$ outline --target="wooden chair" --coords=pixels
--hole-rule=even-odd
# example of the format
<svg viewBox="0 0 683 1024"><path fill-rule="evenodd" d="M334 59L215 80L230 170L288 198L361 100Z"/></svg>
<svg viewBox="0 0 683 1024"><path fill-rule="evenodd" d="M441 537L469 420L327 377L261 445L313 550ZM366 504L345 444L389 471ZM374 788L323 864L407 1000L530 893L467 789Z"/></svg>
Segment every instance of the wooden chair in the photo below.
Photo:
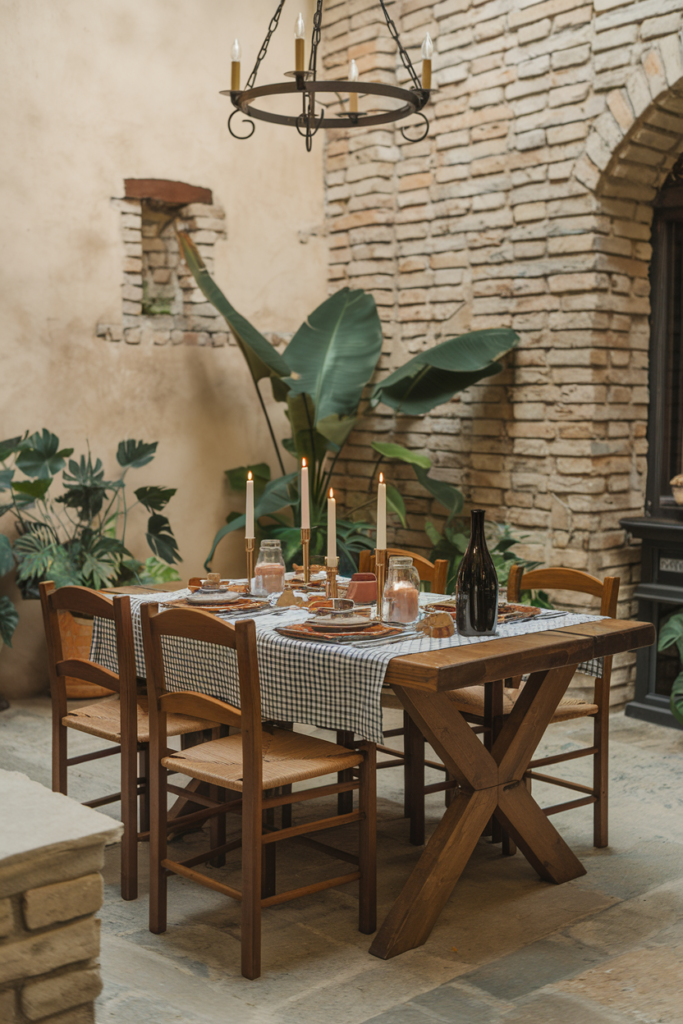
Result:
<svg viewBox="0 0 683 1024"><path fill-rule="evenodd" d="M533 779L578 792L581 797L543 809L548 815L590 804L594 805L594 846L605 847L608 843L608 766L609 744L609 699L612 657L605 657L598 669L602 673L595 678L593 702L573 697L563 697L553 717L552 723L583 717L593 717L593 746L532 760L525 774L528 786ZM519 603L522 590L570 591L600 598L600 615L616 618L620 580L616 577L606 577L604 582L582 571L560 568L537 569L525 574L520 566L513 566L508 580L507 595L510 603ZM483 733L486 745L491 746L501 729L506 716L510 714L523 686L521 678L510 679L490 687L474 686L452 691L450 698L461 713ZM410 808L417 820L414 827L411 817L411 842L413 834L424 841L424 798L419 796L421 792L448 788L449 781L424 788L424 774L418 741L407 759L406 773L410 778ZM535 769L586 756L593 756L593 784L588 786L539 772ZM493 832L494 839L502 839L508 852L515 852L511 842L495 825ZM445 772L444 766L429 762L433 766Z"/></svg>
<svg viewBox="0 0 683 1024"><path fill-rule="evenodd" d="M55 589L54 582L44 582L39 585L47 644L52 703L52 790L67 795L67 767L108 756L121 754L121 791L85 802L85 806L98 807L120 800L124 828L121 857L121 895L124 900L137 899L137 842L148 837L148 832L138 832L138 796L141 797L141 823L144 831L147 811L145 766L149 739L149 726L146 697L138 696L129 596L115 596L111 599L85 587L72 586ZM105 618L115 623L119 673L114 673L87 659L64 657L63 631L71 615ZM68 711L65 681L67 677L100 685L116 694L92 704ZM118 744L92 753L69 758L67 754L67 732L71 728ZM169 735L185 735L212 727L212 723L177 714L169 723ZM143 769L139 779L137 768L138 752Z"/></svg>
<svg viewBox="0 0 683 1024"><path fill-rule="evenodd" d="M446 593L448 571L448 561L443 559L432 562L422 556L408 550L396 548L388 548L386 557L399 556L411 557L416 568L421 582L429 582L433 593L442 594ZM364 549L359 552L359 572L375 572L375 559L373 550Z"/></svg>
<svg viewBox="0 0 683 1024"><path fill-rule="evenodd" d="M141 607L150 705L151 741L150 771L151 809L150 888L150 931L160 934L166 930L167 876L176 873L241 902L242 975L253 980L261 974L261 909L359 879L359 931L372 934L376 927L376 805L374 744L362 743L356 751L262 723L255 626L253 620L238 621L234 627L199 609L173 609L160 613L155 605ZM183 862L168 859L166 837L167 775L178 772L234 793L233 800L214 806L209 813L224 818L226 812L241 813L242 837ZM191 691L171 692L165 689L163 637L188 639L236 650L241 710L207 695ZM356 866L351 873L275 894L275 842L294 837ZM344 791L359 790L359 808L349 813L278 829L262 818L266 811ZM240 731L178 753L166 754L167 720L171 712L202 716ZM194 866L242 846L242 891L194 870ZM359 857L307 838L308 834L349 822L359 822ZM302 781L315 779L342 770L355 770L351 781L284 794L281 789Z"/></svg>

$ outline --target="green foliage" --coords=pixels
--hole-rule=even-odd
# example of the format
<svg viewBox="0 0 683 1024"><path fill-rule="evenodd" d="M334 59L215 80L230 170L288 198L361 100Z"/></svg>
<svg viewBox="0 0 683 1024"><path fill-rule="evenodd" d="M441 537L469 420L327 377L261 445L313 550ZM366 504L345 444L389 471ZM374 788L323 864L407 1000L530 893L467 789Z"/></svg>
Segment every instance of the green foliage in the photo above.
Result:
<svg viewBox="0 0 683 1024"><path fill-rule="evenodd" d="M146 466L154 457L158 443L129 440L119 443L116 458L122 470L117 480L106 480L101 460L92 458L91 453L65 462L74 449L60 449L58 437L45 431L0 443L1 482L10 499L8 504L0 505L0 514L12 513L18 535L12 546L5 536L0 542L0 575L16 567L18 585L24 597L38 597L38 582L51 578L58 587L71 584L100 588L160 576L160 565L179 561L177 545L167 518L159 513L175 493L175 489L154 486L140 487L135 492L136 502L129 507L126 498L126 476L130 470ZM138 505L151 513L147 527L147 539L154 556L146 562L137 561L124 544L128 514ZM62 493L51 499L48 491L61 474ZM19 470L30 478L17 480L14 475Z"/></svg>
<svg viewBox="0 0 683 1024"><path fill-rule="evenodd" d="M15 607L10 598L3 595L0 599L0 638L7 646L12 647L11 640L19 621L19 617Z"/></svg>
<svg viewBox="0 0 683 1024"><path fill-rule="evenodd" d="M182 253L201 291L227 321L246 360L258 391L259 380L269 378L275 401L286 402L292 437L282 440L282 448L299 459L308 459L312 520L323 523L326 497L339 453L357 422L363 394L376 368L382 345L381 325L373 297L360 290L342 289L312 312L281 354L234 308L209 275L198 250L186 233L177 234ZM369 404L382 402L410 416L422 414L451 399L455 393L502 369L498 360L519 342L518 336L509 329L479 331L447 341L414 357L375 386ZM298 474L285 474L280 450L276 443L276 453L282 470L281 487L276 480L265 484L255 510L256 518L271 517L260 528L279 529L286 552L292 552L299 519ZM432 460L399 445L379 443L373 445L381 458L399 459L412 465L419 481L447 510L450 518L462 509L462 496L457 489L428 475ZM355 517L365 505L374 504L374 498L353 511L346 534L338 521L339 546L350 564L374 531L371 523L360 523ZM230 532L244 527L244 517L232 515L216 536L205 565L208 569L218 543ZM389 509L406 525L406 511L401 497L394 487L387 493ZM243 489L242 468L226 471L233 490ZM262 398L261 403L274 443L275 436Z"/></svg>
<svg viewBox="0 0 683 1024"><path fill-rule="evenodd" d="M670 614L664 622L660 629L658 641L658 651L663 651L672 646L676 646L681 664L683 665L683 610L677 610ZM683 726L683 668L674 680L670 700L671 711L678 722Z"/></svg>

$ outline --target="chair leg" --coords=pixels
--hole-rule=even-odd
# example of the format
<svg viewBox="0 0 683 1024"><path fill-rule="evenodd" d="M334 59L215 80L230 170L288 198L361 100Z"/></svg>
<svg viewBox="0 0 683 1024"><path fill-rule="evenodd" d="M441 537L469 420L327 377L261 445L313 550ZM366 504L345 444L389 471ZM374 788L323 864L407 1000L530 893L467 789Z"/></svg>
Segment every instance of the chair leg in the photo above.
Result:
<svg viewBox="0 0 683 1024"><path fill-rule="evenodd" d="M226 814L221 814L210 819L210 844L212 849L219 847L225 844L226 840ZM226 794L224 789L217 786L209 786L209 798L218 802L225 802L226 798ZM225 866L226 857L225 853L221 853L212 858L209 862L211 866L218 868Z"/></svg>
<svg viewBox="0 0 683 1024"><path fill-rule="evenodd" d="M276 889L276 843L271 843L266 845L262 852L261 889L261 898L266 898L275 895ZM275 808L267 808L262 815L263 831L271 831L275 826ZM276 794L277 790L271 789L264 792L265 798L270 798Z"/></svg>
<svg viewBox="0 0 683 1024"><path fill-rule="evenodd" d="M337 798L339 815L350 813L353 811L353 791L346 791L348 792L339 793ZM353 732L340 730L337 733L337 744L341 746L346 746L350 747L353 744L354 736ZM338 773L338 782L340 783L352 781L353 775L351 770L346 770Z"/></svg>
<svg viewBox="0 0 683 1024"><path fill-rule="evenodd" d="M167 924L167 873L160 863L167 857L167 790L166 785L167 773L160 763L160 751L151 749L149 771L150 813L150 886L149 909L149 928L152 933L159 934L165 932Z"/></svg>
<svg viewBox="0 0 683 1024"><path fill-rule="evenodd" d="M423 845L425 841L425 741L420 730L407 714L404 738L405 764L405 785L408 792L408 805L410 809L410 843L414 845Z"/></svg>
<svg viewBox="0 0 683 1024"><path fill-rule="evenodd" d="M122 742L121 759L121 816L124 828L121 853L121 896L123 900L136 900L138 893L138 809L137 786L137 743L134 741L127 743Z"/></svg>
<svg viewBox="0 0 683 1024"><path fill-rule="evenodd" d="M292 826L292 803L288 804L282 805L281 812L281 827L284 829ZM292 785L282 786L280 790L283 796L292 794Z"/></svg>
<svg viewBox="0 0 683 1024"><path fill-rule="evenodd" d="M410 782L410 753L408 745L409 715L404 709L403 714L403 733L404 763L403 767L404 775L404 817L410 818L412 813L411 800L412 793Z"/></svg>
<svg viewBox="0 0 683 1024"><path fill-rule="evenodd" d="M150 784L149 775L149 748L147 744L140 746L138 757L138 765L139 777L145 780L142 784L142 791L139 798L140 828L140 832L147 832L150 828L150 797L149 788Z"/></svg>
<svg viewBox="0 0 683 1024"><path fill-rule="evenodd" d="M600 712L594 718L594 746L598 748L597 753L593 755L594 767L594 790L597 800L594 806L594 847L603 848L608 845L608 774L609 752L609 707L604 705Z"/></svg>
<svg viewBox="0 0 683 1024"><path fill-rule="evenodd" d="M243 976L251 980L258 978L261 972L261 886L262 870L261 866L263 849L262 838L262 822L260 794L247 792L245 787L243 794L242 829L242 892L241 915L241 971Z"/></svg>
<svg viewBox="0 0 683 1024"><path fill-rule="evenodd" d="M374 744L363 744L364 758L360 768L359 809L364 813L359 825L359 867L361 874L359 885L359 931L365 934L372 934L376 929L376 906L377 902L376 883L376 750Z"/></svg>
<svg viewBox="0 0 683 1024"><path fill-rule="evenodd" d="M62 723L62 719L66 713L66 699L61 701L53 696L52 711L52 791L67 795L67 729Z"/></svg>

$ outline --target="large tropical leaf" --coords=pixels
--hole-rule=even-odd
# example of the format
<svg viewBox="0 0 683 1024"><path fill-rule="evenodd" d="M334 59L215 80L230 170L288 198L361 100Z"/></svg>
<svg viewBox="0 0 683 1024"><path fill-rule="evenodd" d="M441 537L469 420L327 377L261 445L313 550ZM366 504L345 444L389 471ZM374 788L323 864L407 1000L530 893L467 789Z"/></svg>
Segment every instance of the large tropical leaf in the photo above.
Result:
<svg viewBox="0 0 683 1024"><path fill-rule="evenodd" d="M117 451L117 460L120 466L124 468L140 468L152 461L159 442L147 443L143 441L127 440L119 443Z"/></svg>
<svg viewBox="0 0 683 1024"><path fill-rule="evenodd" d="M262 491L265 486L271 479L271 471L268 463L261 463L238 467L225 471L231 490L245 492L249 473L251 471L255 486L255 492Z"/></svg>
<svg viewBox="0 0 683 1024"><path fill-rule="evenodd" d="M149 546L156 556L170 564L181 561L178 551L177 542L172 532L169 521L165 516L155 513L149 518L146 536Z"/></svg>
<svg viewBox="0 0 683 1024"><path fill-rule="evenodd" d="M259 500L255 502L254 516L256 520L263 516L278 512L285 507L292 505L295 499L291 493L291 486L298 479L299 473L295 471L275 479L267 484ZM221 540L228 534L245 526L245 515L243 514L232 518L219 530L214 538L210 552L204 564L207 571L216 549Z"/></svg>
<svg viewBox="0 0 683 1024"><path fill-rule="evenodd" d="M477 331L448 340L417 355L376 385L371 395L371 406L381 402L408 415L420 415L449 400L452 396L484 378L498 373L502 367L496 361L519 343L519 335L507 328Z"/></svg>
<svg viewBox="0 0 683 1024"><path fill-rule="evenodd" d="M458 489L444 481L437 480L429 476L426 470L418 466L414 466L414 471L420 483L441 504L449 511L449 517L459 514L462 509L464 501L463 495Z"/></svg>
<svg viewBox="0 0 683 1024"><path fill-rule="evenodd" d="M153 512L162 510L165 507L176 492L176 488L167 488L156 486L148 486L139 488L134 492L137 499L148 511Z"/></svg>
<svg viewBox="0 0 683 1024"><path fill-rule="evenodd" d="M66 489L64 494L55 500L79 511L79 518L90 521L101 511L107 492L121 487L121 481L104 481L104 469L99 458L93 467L90 452L87 458L81 456L80 461L69 460L69 472L64 471L62 478Z"/></svg>
<svg viewBox="0 0 683 1024"><path fill-rule="evenodd" d="M7 646L12 647L11 641L13 634L19 622L19 616L13 603L7 595L0 597L0 638Z"/></svg>
<svg viewBox="0 0 683 1024"><path fill-rule="evenodd" d="M327 441L315 427L315 408L312 400L308 394L290 392L287 397L288 416L292 430L292 437L294 453L298 459L306 458L309 465L322 461L327 451Z"/></svg>
<svg viewBox="0 0 683 1024"><path fill-rule="evenodd" d="M21 442L25 440L27 434L18 436L0 441L0 461L3 462L12 454L19 450Z"/></svg>
<svg viewBox="0 0 683 1024"><path fill-rule="evenodd" d="M4 576L14 568L15 564L11 543L8 537L4 534L0 534L0 577Z"/></svg>
<svg viewBox="0 0 683 1024"><path fill-rule="evenodd" d="M387 509L397 515L403 527L407 528L407 515L404 501L399 491L394 486L387 484L386 489Z"/></svg>
<svg viewBox="0 0 683 1024"><path fill-rule="evenodd" d="M411 450L397 444L388 442L372 442L372 448L385 458L396 459L422 468L427 470L431 467L432 463L431 459L427 456Z"/></svg>
<svg viewBox="0 0 683 1024"><path fill-rule="evenodd" d="M62 470L65 465L65 458L73 454L73 448L59 450L59 440L57 436L44 429L41 433L37 432L18 444L20 449L16 462L17 466L29 477L41 479L52 477Z"/></svg>
<svg viewBox="0 0 683 1024"><path fill-rule="evenodd" d="M288 382L294 394L310 394L315 409L317 429L326 436L331 425L334 436L329 438L338 444L339 430L334 430L335 420L328 426L328 417L355 417L364 388L371 377L381 352L382 342L381 326L374 298L363 291L344 288L321 304L298 330L286 350L285 356L292 372Z"/></svg>
<svg viewBox="0 0 683 1024"><path fill-rule="evenodd" d="M265 377L286 378L290 372L290 367L261 333L248 322L232 305L210 276L195 244L185 232L178 232L178 238L184 258L199 287L209 302L213 304L227 322L248 364L255 382ZM275 400L284 400L284 386L281 382L279 389L273 388Z"/></svg>
<svg viewBox="0 0 683 1024"><path fill-rule="evenodd" d="M10 489L12 480L14 475L14 469L2 469L0 472L0 491L6 490Z"/></svg>
<svg viewBox="0 0 683 1024"><path fill-rule="evenodd" d="M29 481L17 481L12 483L12 490L18 495L26 496L32 500L41 499L44 497L52 482L52 478L43 478Z"/></svg>

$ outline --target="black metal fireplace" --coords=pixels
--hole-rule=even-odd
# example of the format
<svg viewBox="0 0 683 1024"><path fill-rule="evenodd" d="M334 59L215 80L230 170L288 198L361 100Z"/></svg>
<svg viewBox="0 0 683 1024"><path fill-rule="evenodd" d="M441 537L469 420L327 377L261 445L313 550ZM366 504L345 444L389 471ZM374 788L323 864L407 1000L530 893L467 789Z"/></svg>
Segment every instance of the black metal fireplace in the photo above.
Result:
<svg viewBox="0 0 683 1024"><path fill-rule="evenodd" d="M674 501L670 480L683 472L683 161L679 160L656 199L652 233L653 253L651 272L650 404L648 430L648 480L645 517L621 519L621 525L634 537L642 539L642 574L635 595L639 602L639 618L653 622L658 631L668 615L683 610L683 508ZM654 645L637 653L636 697L626 708L627 715L675 727L680 727L670 711L669 700L673 681L682 668L676 646L660 653Z"/></svg>

